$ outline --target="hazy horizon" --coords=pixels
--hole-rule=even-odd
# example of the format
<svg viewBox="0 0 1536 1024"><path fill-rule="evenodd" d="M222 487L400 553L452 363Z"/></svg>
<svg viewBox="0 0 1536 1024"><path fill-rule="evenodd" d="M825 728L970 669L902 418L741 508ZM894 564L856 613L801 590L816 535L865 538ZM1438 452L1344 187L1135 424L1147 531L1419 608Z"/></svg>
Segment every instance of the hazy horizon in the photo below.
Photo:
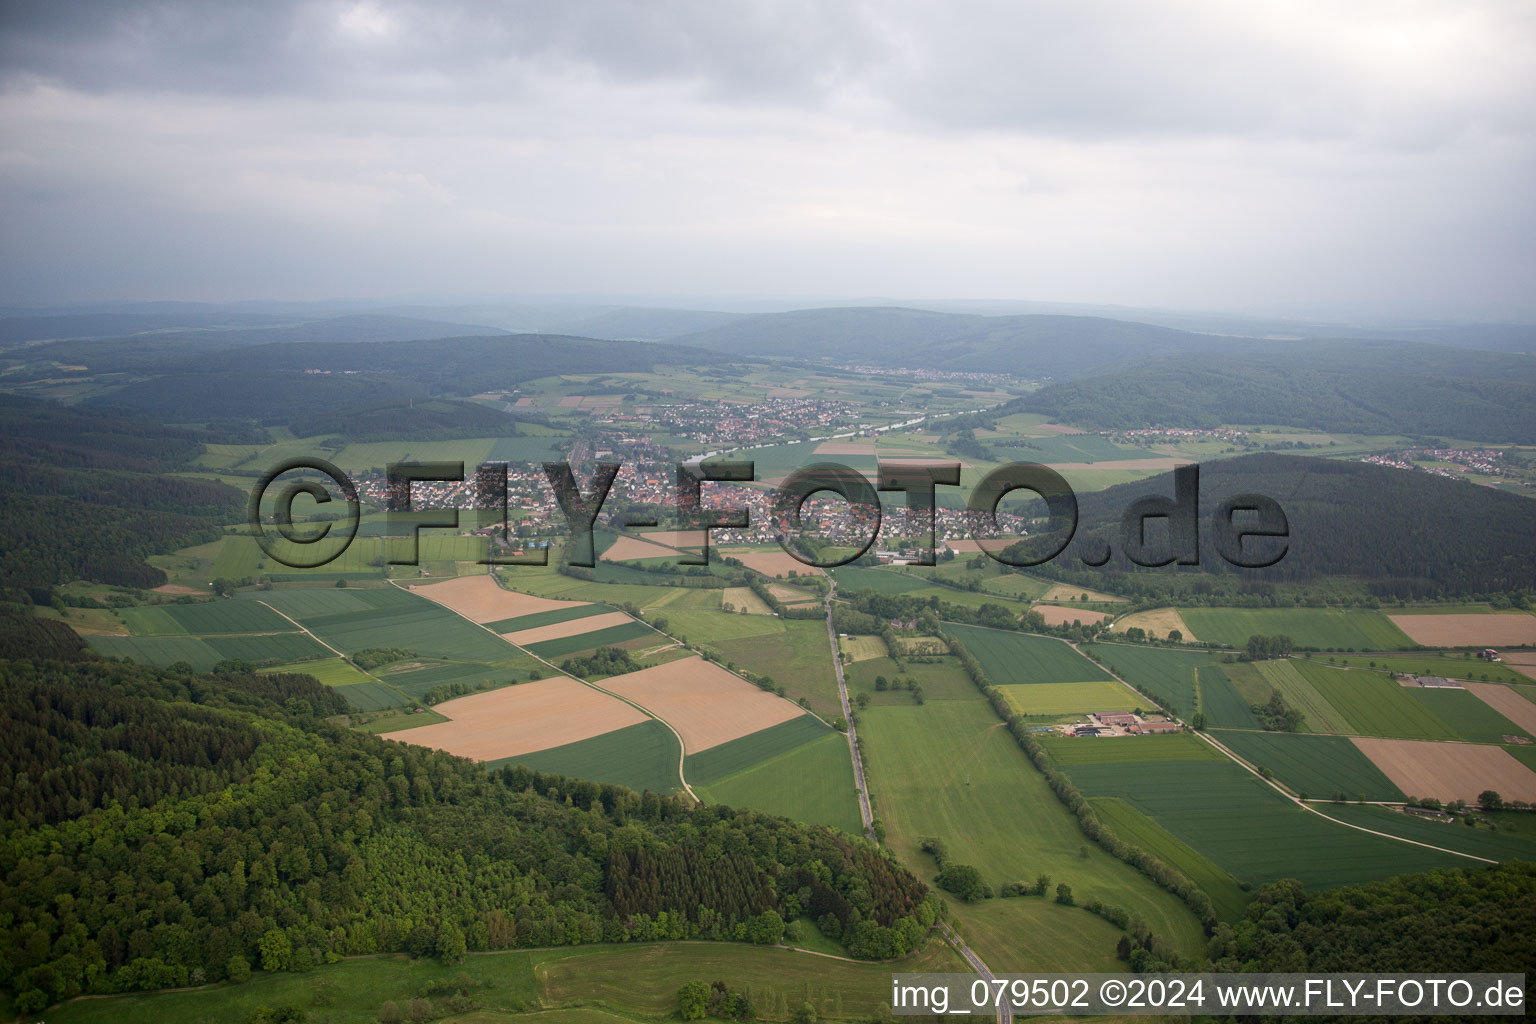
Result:
<svg viewBox="0 0 1536 1024"><path fill-rule="evenodd" d="M909 4L511 6L293 2L265 6L10 4L0 18L0 214L6 226L0 303L20 307L152 300L455 302L454 295L620 296L711 309L710 296L801 307L889 296L895 304L1023 302L1326 319L1536 320L1536 64L1536 9L1497 3L1134 7L971 4L939 11Z"/></svg>

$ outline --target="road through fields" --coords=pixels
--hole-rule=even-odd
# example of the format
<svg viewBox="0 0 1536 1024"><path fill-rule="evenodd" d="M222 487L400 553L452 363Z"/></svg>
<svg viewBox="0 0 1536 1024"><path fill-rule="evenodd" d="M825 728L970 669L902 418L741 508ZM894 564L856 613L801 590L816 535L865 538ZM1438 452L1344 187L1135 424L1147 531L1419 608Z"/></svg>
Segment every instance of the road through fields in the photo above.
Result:
<svg viewBox="0 0 1536 1024"><path fill-rule="evenodd" d="M833 620L832 605L836 595L836 580L826 573L830 588L824 600L830 644L844 720L847 725L846 735L849 746L859 800L861 815L867 838L874 839L872 812L861 758L857 742L857 735L844 674L836 630Z"/></svg>

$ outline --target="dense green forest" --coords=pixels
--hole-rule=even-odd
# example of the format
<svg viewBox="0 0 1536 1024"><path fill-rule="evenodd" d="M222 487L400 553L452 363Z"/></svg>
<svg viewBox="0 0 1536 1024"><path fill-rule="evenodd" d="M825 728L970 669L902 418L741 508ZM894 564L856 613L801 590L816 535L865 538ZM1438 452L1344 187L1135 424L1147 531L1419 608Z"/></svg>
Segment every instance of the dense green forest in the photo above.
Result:
<svg viewBox="0 0 1536 1024"><path fill-rule="evenodd" d="M1536 960L1536 863L1513 862L1478 870L1447 869L1319 892L1308 892L1296 881L1281 881L1260 889L1237 925L1218 925L1208 947L1213 970L1279 972L1431 972L1435 971L1528 973Z"/></svg>
<svg viewBox="0 0 1536 1024"><path fill-rule="evenodd" d="M1202 465L1199 486L1200 567L1143 569L1128 562L1121 547L1121 516L1132 503L1145 495L1174 495L1172 473L1079 496L1080 520L1076 538L1063 555L1033 571L1055 578L1148 597L1182 588L1213 587L1200 573L1223 574L1256 584L1348 577L1364 580L1378 597L1430 597L1536 591L1536 504L1525 498L1459 481L1361 463L1264 453ZM1211 515L1227 497L1243 494L1265 495L1280 503L1289 525L1288 553L1276 564L1264 569L1235 570L1218 554ZM1083 568L1076 555L1109 543L1113 558L1101 568Z"/></svg>
<svg viewBox="0 0 1536 1024"><path fill-rule="evenodd" d="M100 411L11 396L0 396L0 578L8 588L45 587L76 578L148 588L165 582L164 574L143 562L145 556L218 539L225 524L240 519L247 496L224 483L168 475L202 452L204 442L226 439L226 432L181 430Z"/></svg>
<svg viewBox="0 0 1536 1024"><path fill-rule="evenodd" d="M490 773L469 761L343 729L321 718L338 710L339 697L307 676L229 674L200 676L103 661L0 662L0 744L3 748L0 914L7 922L0 950L0 985L18 994L17 1007L28 1012L80 993L143 990L244 976L249 969L296 970L348 954L396 951L456 958L468 950L677 938L776 941L786 919L836 916L844 945L854 956L886 957L914 948L940 907L910 872L862 839L769 816L509 768Z"/></svg>
<svg viewBox="0 0 1536 1024"><path fill-rule="evenodd" d="M1124 429L1161 426L1209 428L1224 424L1280 424L1351 433L1463 439L1505 443L1536 444L1536 356L1463 350L1415 343L1373 341L1272 343L1258 350L1239 342L1196 358L1169 356L1089 378L1052 385L1015 401L1006 408L1039 413L1092 429Z"/></svg>

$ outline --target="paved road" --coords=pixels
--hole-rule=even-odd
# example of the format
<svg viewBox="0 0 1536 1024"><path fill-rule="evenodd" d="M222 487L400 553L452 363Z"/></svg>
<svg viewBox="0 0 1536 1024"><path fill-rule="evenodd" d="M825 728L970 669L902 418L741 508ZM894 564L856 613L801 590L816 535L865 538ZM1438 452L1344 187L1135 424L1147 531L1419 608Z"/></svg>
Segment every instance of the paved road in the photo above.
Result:
<svg viewBox="0 0 1536 1024"><path fill-rule="evenodd" d="M994 976L979 956L964 943L947 922L941 922L939 927L943 935L979 975L987 981L990 988ZM998 1024L1012 1024L1013 1016L1011 1006L1006 999L996 1005Z"/></svg>
<svg viewBox="0 0 1536 1024"><path fill-rule="evenodd" d="M872 812L849 698L832 613L832 603L835 597L836 583L829 573L826 578L831 586L824 600L826 610L828 631L844 720L848 726L846 736L849 746L865 832L868 838L874 839Z"/></svg>

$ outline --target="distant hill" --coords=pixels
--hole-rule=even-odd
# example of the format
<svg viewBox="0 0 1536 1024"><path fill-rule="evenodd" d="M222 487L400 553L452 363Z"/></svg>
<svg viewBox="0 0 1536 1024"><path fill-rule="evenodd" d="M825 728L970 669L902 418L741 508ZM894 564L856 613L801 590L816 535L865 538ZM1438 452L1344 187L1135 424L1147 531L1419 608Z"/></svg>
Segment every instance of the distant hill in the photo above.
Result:
<svg viewBox="0 0 1536 1024"><path fill-rule="evenodd" d="M1221 424L1287 424L1340 432L1441 437L1491 442L1536 444L1536 357L1386 341L1284 342L1236 352L1207 352L1199 360L1165 356L1128 368L1047 387L1010 403L1010 409L1040 413L1092 429L1121 429L1154 426L1212 427Z"/></svg>
<svg viewBox="0 0 1536 1024"><path fill-rule="evenodd" d="M1380 596L1431 597L1536 590L1536 502L1513 494L1419 472L1323 458L1264 453L1202 464L1200 482L1201 569L1234 574L1215 548L1210 515L1228 496L1259 493L1280 503L1290 524L1289 551L1276 566L1242 573L1251 581L1304 581L1327 577L1365 579ZM1119 545L1122 512L1143 495L1174 495L1172 473L1079 496L1080 527L1070 549L1049 565L1077 580L1092 581L1124 592L1137 590L1136 576L1155 589L1154 579L1188 574L1175 568L1141 569L1124 560ZM1104 568L1083 570L1076 553L1107 540L1116 554Z"/></svg>
<svg viewBox="0 0 1536 1024"><path fill-rule="evenodd" d="M685 335L717 329L743 319L744 314L698 310L641 308L637 307L613 310L557 324L542 332L604 339L656 341L672 339Z"/></svg>
<svg viewBox="0 0 1536 1024"><path fill-rule="evenodd" d="M966 371L1005 372L1038 379L1069 379L1131 361L1178 353L1200 353L1259 344L1248 339L1218 338L1145 324L1094 317L1046 315L989 316L889 307L817 309L754 315L723 326L675 338L678 343L737 354Z"/></svg>
<svg viewBox="0 0 1536 1024"><path fill-rule="evenodd" d="M470 335L500 335L506 333L496 328L386 315L360 314L278 326L245 326L215 329L145 329L145 333L100 337L94 336L31 346L6 352L3 358L34 364L9 374L12 380L18 381L58 375L50 364L84 365L92 372L145 371L208 353L224 352L244 347L285 343L318 343L341 344L432 340ZM79 328L98 318L66 318L70 327ZM114 314L105 316L122 328L122 319ZM0 320L0 331L9 322Z"/></svg>
<svg viewBox="0 0 1536 1024"><path fill-rule="evenodd" d="M307 421L323 413L329 420L351 410L375 410L435 397L469 395L561 373L648 371L658 364L707 365L725 360L724 356L662 343L602 340L543 335L504 335L446 338L422 341L278 343L163 360L153 376L92 400L95 405L145 417L164 417L169 423L238 419L273 424Z"/></svg>

